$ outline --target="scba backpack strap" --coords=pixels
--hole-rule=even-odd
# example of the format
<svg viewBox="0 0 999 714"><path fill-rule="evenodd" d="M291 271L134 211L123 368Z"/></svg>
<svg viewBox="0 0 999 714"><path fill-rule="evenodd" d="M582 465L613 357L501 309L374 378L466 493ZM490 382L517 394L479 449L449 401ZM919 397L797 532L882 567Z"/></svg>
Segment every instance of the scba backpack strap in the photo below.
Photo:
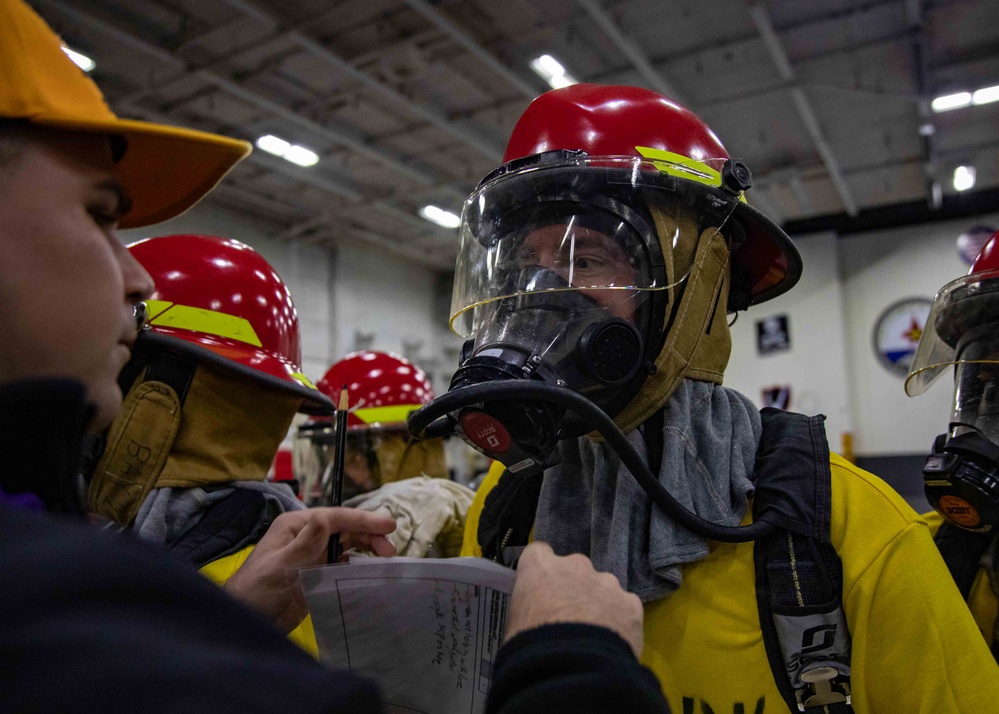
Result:
<svg viewBox="0 0 999 714"><path fill-rule="evenodd" d="M980 568L984 566L989 572L991 582L999 582L995 554L997 550L995 542L998 537L995 533L978 533L969 531L949 522L945 521L936 532L934 539L935 543L965 601L970 603L971 591ZM999 662L999 637L995 634L999 627L998 621L989 646L995 659Z"/></svg>
<svg viewBox="0 0 999 714"><path fill-rule="evenodd" d="M823 416L810 417L768 408L761 411L763 430L756 461L756 487L753 503L754 521L764 515L779 528L754 544L757 600L764 645L777 686L791 712L842 714L852 712L850 692L850 658L851 642L842 605L842 564L829 539L831 476Z"/></svg>

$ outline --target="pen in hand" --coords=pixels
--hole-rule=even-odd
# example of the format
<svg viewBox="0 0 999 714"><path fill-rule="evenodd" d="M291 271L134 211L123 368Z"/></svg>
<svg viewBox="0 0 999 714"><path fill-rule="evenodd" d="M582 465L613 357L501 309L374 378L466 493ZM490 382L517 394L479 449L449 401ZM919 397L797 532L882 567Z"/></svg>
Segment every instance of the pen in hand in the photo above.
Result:
<svg viewBox="0 0 999 714"><path fill-rule="evenodd" d="M342 506L342 495L344 472L344 457L346 446L346 438L348 411L348 391L345 383L341 390L335 418L335 447L331 489L329 506ZM327 564L337 563L340 555L340 534L338 532L331 535L329 540Z"/></svg>

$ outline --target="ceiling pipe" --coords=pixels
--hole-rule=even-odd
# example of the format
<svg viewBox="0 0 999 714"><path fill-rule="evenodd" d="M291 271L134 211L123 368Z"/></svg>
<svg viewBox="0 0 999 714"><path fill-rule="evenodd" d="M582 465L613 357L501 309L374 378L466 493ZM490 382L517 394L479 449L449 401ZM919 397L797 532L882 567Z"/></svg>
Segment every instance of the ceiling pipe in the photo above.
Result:
<svg viewBox="0 0 999 714"><path fill-rule="evenodd" d="M919 99L916 105L917 119L920 129L925 125L933 126L931 110L931 86L928 63L929 49L923 19L922 0L905 0L906 17L912 38L912 49L915 66ZM921 145L924 160L923 169L925 181L927 202L932 209L937 210L942 207L942 197L937 179L937 159L935 141L932 133L920 131Z"/></svg>
<svg viewBox="0 0 999 714"><path fill-rule="evenodd" d="M300 31L292 29L281 32L281 36L287 37L309 54L352 79L383 98L402 107L419 118L469 145L497 164L502 160L503 148L501 142L477 129L460 125L450 120L445 113L423 104L415 103L399 92L389 87L355 66L313 38L305 35ZM282 28L281 20L269 12L246 0L221 0L226 4L272 28Z"/></svg>
<svg viewBox="0 0 999 714"><path fill-rule="evenodd" d="M765 9L759 5L751 5L749 9L749 13L766 48L779 74L784 81L790 83L789 93L801 120L828 173L848 215L857 216L858 208L847 185L843 172L821 128L819 121L805 92L798 82L798 78Z"/></svg>
<svg viewBox="0 0 999 714"><path fill-rule="evenodd" d="M505 80L526 98L532 99L542 93L531 84L522 79L518 74L497 59L474 39L445 17L433 6L425 0L405 0L406 4L467 50Z"/></svg>
<svg viewBox="0 0 999 714"><path fill-rule="evenodd" d="M589 16L638 71L650 88L682 105L687 107L687 102L682 93L659 72L655 70L645 53L640 49L635 41L625 35L615 22L602 8L598 0L575 0Z"/></svg>
<svg viewBox="0 0 999 714"><path fill-rule="evenodd" d="M467 193L460 188L445 182L442 176L430 167L371 145L369 138L349 127L332 128L300 115L276 101L266 98L228 78L206 69L189 68L186 62L172 53L89 13L51 0L37 0L42 4L47 5L114 38L119 42L181 69L190 69L192 74L239 98L331 141L379 162L425 186L438 186L463 199Z"/></svg>

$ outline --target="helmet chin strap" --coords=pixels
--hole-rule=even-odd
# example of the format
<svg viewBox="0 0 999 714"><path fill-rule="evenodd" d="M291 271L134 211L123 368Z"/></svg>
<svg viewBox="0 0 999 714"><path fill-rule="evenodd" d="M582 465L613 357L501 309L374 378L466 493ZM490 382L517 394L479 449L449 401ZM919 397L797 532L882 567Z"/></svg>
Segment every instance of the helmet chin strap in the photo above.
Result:
<svg viewBox="0 0 999 714"><path fill-rule="evenodd" d="M725 542L746 542L758 539L773 531L774 526L764 519L745 526L723 526L709 522L684 508L659 482L657 477L629 443L626 436L609 416L584 396L572 390L532 379L499 378L488 382L453 389L412 414L408 421L409 432L417 439L439 436L458 427L474 448L502 462L510 470L524 477L541 477L543 470L557 462L557 437L526 445L518 444L514 436L517 425L509 420L510 413L502 407L511 403L540 409L546 406L553 419L561 409L574 412L589 422L604 437L655 504L682 526L704 538Z"/></svg>

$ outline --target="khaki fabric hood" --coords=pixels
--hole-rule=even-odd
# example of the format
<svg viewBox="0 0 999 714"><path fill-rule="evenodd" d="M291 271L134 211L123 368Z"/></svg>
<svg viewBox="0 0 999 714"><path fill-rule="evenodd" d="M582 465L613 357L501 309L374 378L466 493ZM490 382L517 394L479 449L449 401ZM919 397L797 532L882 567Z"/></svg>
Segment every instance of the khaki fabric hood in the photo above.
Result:
<svg viewBox="0 0 999 714"><path fill-rule="evenodd" d="M153 488L192 488L237 481L263 480L301 402L300 398L261 386L229 370L212 365L198 364L183 404L173 388L161 382L137 380L126 396L123 407L109 431L105 451L95 470L88 492L88 508L126 527L133 522L142 504Z"/></svg>
<svg viewBox="0 0 999 714"><path fill-rule="evenodd" d="M656 371L645 382L631 402L616 415L615 421L625 433L631 431L664 406L683 378L721 383L731 351L731 338L728 325L727 308L730 279L730 254L723 228L709 227L699 232L693 219L684 215L678 215L660 206L650 205L666 267L669 303L664 325L664 344L655 362ZM594 433L591 438L600 438Z"/></svg>

